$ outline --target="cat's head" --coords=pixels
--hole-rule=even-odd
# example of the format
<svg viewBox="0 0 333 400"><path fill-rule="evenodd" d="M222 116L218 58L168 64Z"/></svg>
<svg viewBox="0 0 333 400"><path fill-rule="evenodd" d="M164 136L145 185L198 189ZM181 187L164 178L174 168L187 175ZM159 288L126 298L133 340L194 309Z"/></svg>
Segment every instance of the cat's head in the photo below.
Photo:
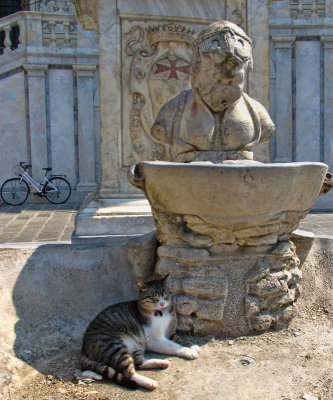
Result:
<svg viewBox="0 0 333 400"><path fill-rule="evenodd" d="M139 280L135 281L139 290L139 303L140 307L145 313L149 313L157 311L161 311L169 305L171 304L171 295L170 291L167 286L166 282L169 274L164 277L160 279L147 282L143 282Z"/></svg>

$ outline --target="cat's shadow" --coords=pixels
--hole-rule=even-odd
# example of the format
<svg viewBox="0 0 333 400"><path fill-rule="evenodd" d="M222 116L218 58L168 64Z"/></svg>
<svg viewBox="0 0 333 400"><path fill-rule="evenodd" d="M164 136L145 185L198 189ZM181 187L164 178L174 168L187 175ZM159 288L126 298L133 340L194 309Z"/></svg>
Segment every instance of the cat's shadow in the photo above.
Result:
<svg viewBox="0 0 333 400"><path fill-rule="evenodd" d="M12 302L14 306L17 320L15 324L15 339L13 347L15 356L43 374L60 376L64 379L70 379L77 365L84 332L92 319L104 308L110 305L112 298L114 303L133 300L137 297L137 289L133 269L125 255L127 251L126 244L116 243L108 246L58 245L47 245L36 248L21 270L12 290ZM115 276L119 282L115 282Z"/></svg>

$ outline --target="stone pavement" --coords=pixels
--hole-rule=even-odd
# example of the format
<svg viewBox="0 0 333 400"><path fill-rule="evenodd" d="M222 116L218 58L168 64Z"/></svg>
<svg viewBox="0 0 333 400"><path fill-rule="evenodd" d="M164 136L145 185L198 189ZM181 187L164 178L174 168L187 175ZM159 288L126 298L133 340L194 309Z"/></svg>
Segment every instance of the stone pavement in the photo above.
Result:
<svg viewBox="0 0 333 400"><path fill-rule="evenodd" d="M57 205L49 203L26 203L21 206L11 206L4 204L0 207L0 243L16 243L39 242L43 243L48 242L63 242L70 243L73 230L75 217L82 201L77 201Z"/></svg>
<svg viewBox="0 0 333 400"><path fill-rule="evenodd" d="M71 243L71 238L74 228L74 223L77 212L80 207L81 201L70 202L59 205L55 205L50 203L26 203L21 206L12 206L4 205L0 206L0 244L31 243L47 243L45 242ZM299 229L312 232L319 237L326 237L333 236L333 213L310 213L301 223Z"/></svg>

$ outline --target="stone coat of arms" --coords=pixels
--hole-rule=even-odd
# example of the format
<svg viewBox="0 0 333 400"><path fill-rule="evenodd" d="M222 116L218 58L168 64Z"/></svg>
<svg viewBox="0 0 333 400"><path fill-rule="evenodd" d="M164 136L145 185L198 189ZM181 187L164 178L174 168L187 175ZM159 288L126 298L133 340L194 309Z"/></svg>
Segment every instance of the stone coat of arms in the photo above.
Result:
<svg viewBox="0 0 333 400"><path fill-rule="evenodd" d="M162 159L165 151L163 144L151 136L150 130L162 106L169 100L183 90L191 88L190 65L191 46L194 41L195 31L191 28L177 24L164 24L160 25L143 27L138 25L134 26L126 33L124 46L126 62L129 67L124 69L124 81L128 82L125 88L125 97L130 91L131 101L130 116L126 115L124 119L124 166L143 160L155 160Z"/></svg>

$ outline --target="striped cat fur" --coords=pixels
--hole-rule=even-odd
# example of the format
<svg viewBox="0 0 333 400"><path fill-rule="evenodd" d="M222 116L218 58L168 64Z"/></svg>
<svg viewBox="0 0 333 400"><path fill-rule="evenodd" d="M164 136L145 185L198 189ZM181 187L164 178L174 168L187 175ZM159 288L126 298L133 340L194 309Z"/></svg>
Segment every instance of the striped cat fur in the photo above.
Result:
<svg viewBox="0 0 333 400"><path fill-rule="evenodd" d="M176 325L176 314L172 302L171 296L166 283L168 275L163 278L147 282L136 281L139 291L139 297L138 301L125 302L109 306L101 312L97 316L90 324L85 332L80 359L80 367L82 371L93 371L97 379L107 378L126 386L135 388L142 387L152 391L158 386L156 381L137 373L135 369L166 369L169 365L169 361L160 359L145 359L144 351L149 351L191 359L196 359L200 350L199 346L190 346L175 335Z"/></svg>

